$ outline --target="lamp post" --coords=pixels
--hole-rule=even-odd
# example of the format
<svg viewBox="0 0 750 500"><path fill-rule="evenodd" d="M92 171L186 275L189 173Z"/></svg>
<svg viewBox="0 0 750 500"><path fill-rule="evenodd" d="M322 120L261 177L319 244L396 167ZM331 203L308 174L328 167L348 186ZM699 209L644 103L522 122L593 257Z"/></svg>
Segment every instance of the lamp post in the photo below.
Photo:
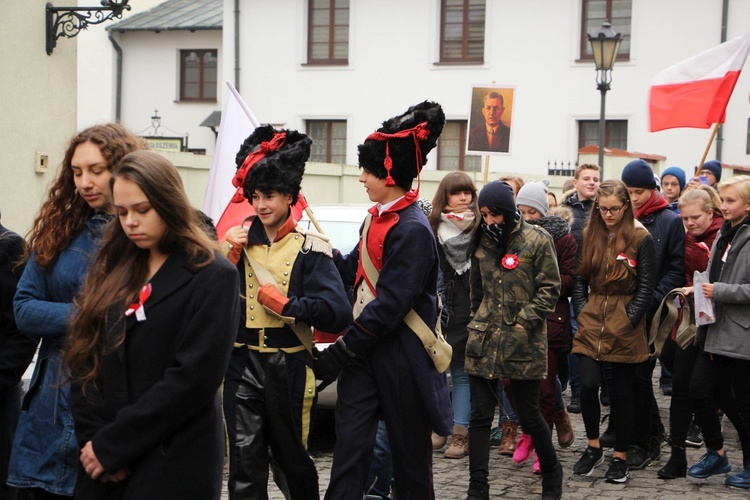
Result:
<svg viewBox="0 0 750 500"><path fill-rule="evenodd" d="M601 94L600 118L599 123L599 133L598 160L599 166L603 169L604 142L605 136L605 108L606 92L610 89L611 77L611 72L613 68L622 38L622 33L615 33L609 22L605 20L600 29L595 35L588 35L588 39L591 45L597 73L596 79L597 87Z"/></svg>

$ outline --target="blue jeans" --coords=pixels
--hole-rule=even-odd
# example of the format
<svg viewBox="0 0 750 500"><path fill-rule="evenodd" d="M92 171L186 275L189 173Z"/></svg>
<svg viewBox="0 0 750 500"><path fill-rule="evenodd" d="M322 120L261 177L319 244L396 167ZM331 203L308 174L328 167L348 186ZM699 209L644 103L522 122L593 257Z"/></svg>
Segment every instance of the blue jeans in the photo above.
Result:
<svg viewBox="0 0 750 500"><path fill-rule="evenodd" d="M581 389L579 359L577 355L570 353L568 356L569 378L569 384L571 391L571 396L579 398ZM572 335L575 336L578 328L576 318L573 309L572 300L570 306L571 317Z"/></svg>
<svg viewBox="0 0 750 500"><path fill-rule="evenodd" d="M376 438L370 470L367 482L367 487L371 489L364 493L379 496L384 499L389 497L393 466L389 441L386 429L385 422L381 420L378 424Z"/></svg>
<svg viewBox="0 0 750 500"><path fill-rule="evenodd" d="M555 411L557 412L561 411L565 409L565 403L562 394L562 385L558 377L556 380L555 401Z"/></svg>
<svg viewBox="0 0 750 500"><path fill-rule="evenodd" d="M469 377L464 370L464 359L451 361L450 367L452 390L452 401L454 425L460 425L468 428L471 407L470 401Z"/></svg>
<svg viewBox="0 0 750 500"><path fill-rule="evenodd" d="M500 413L498 422L498 426L502 426L502 423L507 420L514 422L518 422L516 414L514 409L504 390L504 383L499 383L498 385L497 392L501 402L503 408L500 409ZM504 408L505 409L505 413L501 410Z"/></svg>

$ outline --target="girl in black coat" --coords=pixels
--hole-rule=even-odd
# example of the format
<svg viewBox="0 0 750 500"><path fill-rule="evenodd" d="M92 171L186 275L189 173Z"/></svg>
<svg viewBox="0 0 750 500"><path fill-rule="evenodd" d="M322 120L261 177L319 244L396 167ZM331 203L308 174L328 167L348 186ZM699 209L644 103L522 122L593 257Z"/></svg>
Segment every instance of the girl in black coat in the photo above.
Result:
<svg viewBox="0 0 750 500"><path fill-rule="evenodd" d="M201 228L197 213L190 207L175 166L159 155L146 150L125 155L112 177L112 191L118 220L109 225L101 250L88 275L72 328L66 358L73 384L72 404L81 456L75 497L85 499L220 499L224 451L222 415L218 391L228 363L239 312L239 280L236 268L215 252L215 245Z"/></svg>

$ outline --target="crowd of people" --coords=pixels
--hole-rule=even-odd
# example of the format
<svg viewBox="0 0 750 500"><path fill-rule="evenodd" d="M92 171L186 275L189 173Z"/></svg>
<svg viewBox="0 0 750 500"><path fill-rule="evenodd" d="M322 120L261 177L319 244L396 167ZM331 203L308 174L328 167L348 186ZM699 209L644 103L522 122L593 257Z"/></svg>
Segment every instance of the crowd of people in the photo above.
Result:
<svg viewBox="0 0 750 500"><path fill-rule="evenodd" d="M707 161L690 181L682 167L668 167L659 176L641 159L626 164L620 179L600 181L599 165L581 164L560 202L545 182L505 176L478 189L469 174L453 171L443 178L431 203L419 197L420 173L445 124L441 105L426 100L387 120L358 146L361 183L372 203L355 248L334 248L326 236L300 227L294 213L312 140L298 131L259 127L245 140L236 157L235 202L250 202L254 212L241 224L218 236L211 220L190 205L176 167L127 130L115 123L88 128L71 139L57 176L26 239L0 225L0 500L89 499L219 499L227 455L229 499L266 499L270 477L288 499L319 499L319 476L308 448L318 391L337 381L336 441L326 499L390 498L436 498L431 464L436 449L449 459L468 459L467 500L490 499L490 453L494 447L520 465L532 459L531 473L541 475L542 499L561 499L565 473L590 476L604 460L603 448L614 448L604 479L618 485L659 457L665 440L672 451L657 476L665 480L726 474L725 484L750 490L750 343L746 342L750 277L750 175L723 180L720 162ZM553 441L566 448L575 442L570 413L581 413L587 442L572 470L564 472ZM651 381L658 360L671 393L668 433L660 417ZM742 450L725 450L721 421L725 414L737 430ZM313 329L338 335L324 351L315 347ZM704 445L707 451L697 464L688 464L685 447ZM39 348L31 384L23 396L21 377ZM602 405L606 400L608 425L602 433ZM571 389L567 407L562 392Z"/></svg>

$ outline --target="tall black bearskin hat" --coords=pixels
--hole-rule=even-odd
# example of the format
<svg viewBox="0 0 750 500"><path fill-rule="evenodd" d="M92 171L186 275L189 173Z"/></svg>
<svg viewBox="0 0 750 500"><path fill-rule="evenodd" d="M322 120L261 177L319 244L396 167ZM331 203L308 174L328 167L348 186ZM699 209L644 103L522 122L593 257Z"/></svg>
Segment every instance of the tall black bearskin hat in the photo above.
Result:
<svg viewBox="0 0 750 500"><path fill-rule="evenodd" d="M407 190L411 188L412 181L419 173L427 160L427 154L434 148L445 123L445 116L440 105L435 102L425 101L409 108L405 113L383 122L382 127L367 137L362 145L358 146L360 166L380 179L385 178L388 186L397 185Z"/></svg>
<svg viewBox="0 0 750 500"><path fill-rule="evenodd" d="M232 200L240 203L243 199L252 200L252 194L257 190L265 192L274 190L284 194L291 194L294 205L297 200L306 162L310 154L312 140L306 135L294 130L276 130L270 125L259 127L245 140L236 157L237 172L233 180L234 186L238 188Z"/></svg>

